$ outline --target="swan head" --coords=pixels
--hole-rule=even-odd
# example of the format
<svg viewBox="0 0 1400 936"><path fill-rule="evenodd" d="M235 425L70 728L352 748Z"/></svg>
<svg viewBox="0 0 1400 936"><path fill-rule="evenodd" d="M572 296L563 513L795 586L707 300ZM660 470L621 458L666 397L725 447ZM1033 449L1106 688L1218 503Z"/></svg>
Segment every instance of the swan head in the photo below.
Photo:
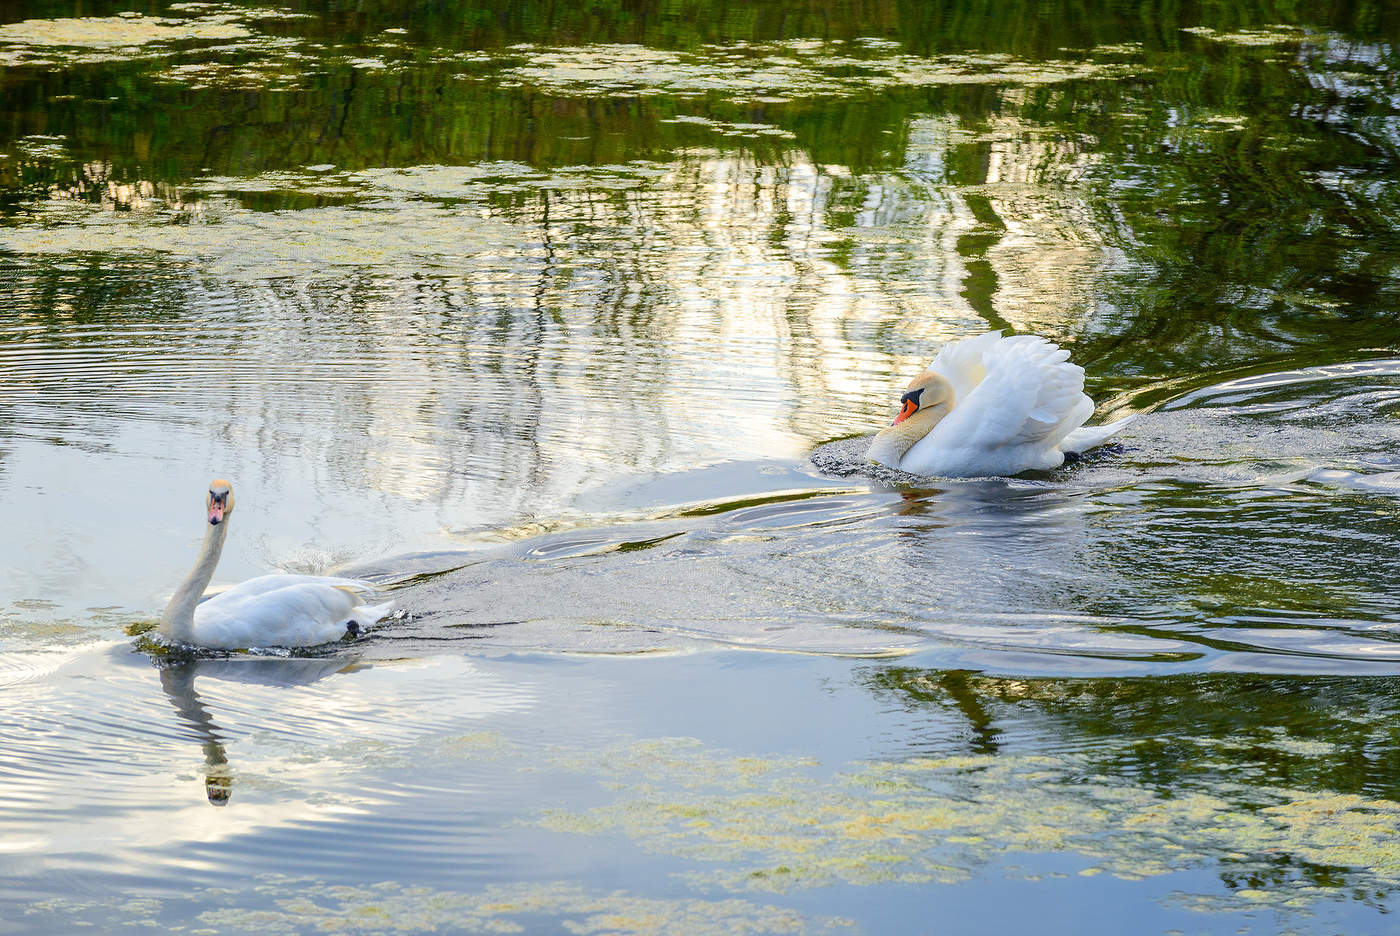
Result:
<svg viewBox="0 0 1400 936"><path fill-rule="evenodd" d="M900 399L900 409L890 426L878 432L867 454L869 460L898 469L900 459L918 441L926 435L951 409L954 403L954 390L948 380L933 371L924 371L912 379Z"/></svg>
<svg viewBox="0 0 1400 936"><path fill-rule="evenodd" d="M217 525L223 522L232 512L234 505L234 500L231 485L226 481L219 478L210 483L206 504L209 525Z"/></svg>

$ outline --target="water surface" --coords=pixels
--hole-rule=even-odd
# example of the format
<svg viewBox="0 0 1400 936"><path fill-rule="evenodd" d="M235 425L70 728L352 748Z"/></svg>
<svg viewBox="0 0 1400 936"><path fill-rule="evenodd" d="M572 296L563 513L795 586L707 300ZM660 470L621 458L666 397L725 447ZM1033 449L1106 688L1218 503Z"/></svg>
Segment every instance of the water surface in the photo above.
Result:
<svg viewBox="0 0 1400 936"><path fill-rule="evenodd" d="M886 932L898 929L1115 931L1126 911L1155 931L1384 931L1400 830L1391 681L1400 670L1400 368L1394 17L1368 5L899 5L432 5L82 4L28 0L0 21L0 652L4 931L163 930L304 932L330 922L353 931ZM1118 443L1049 474L958 481L890 478L862 465L863 437L889 420L901 388L945 342L991 328L1047 335L1073 351L1104 419L1140 414ZM273 570L357 572L380 582L405 613L360 641L302 656L159 661L125 632L155 618L197 551L204 484L229 477L239 502L216 585Z"/></svg>

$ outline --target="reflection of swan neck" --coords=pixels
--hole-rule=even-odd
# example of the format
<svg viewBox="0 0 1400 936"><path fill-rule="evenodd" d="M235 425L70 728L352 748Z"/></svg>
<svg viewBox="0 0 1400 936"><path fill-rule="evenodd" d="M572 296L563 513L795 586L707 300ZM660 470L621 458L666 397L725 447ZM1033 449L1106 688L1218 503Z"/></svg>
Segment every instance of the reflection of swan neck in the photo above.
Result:
<svg viewBox="0 0 1400 936"><path fill-rule="evenodd" d="M189 643L195 643L193 632L194 611L211 579L219 561L227 532L228 518L217 524L210 524L206 532L199 557L192 571L175 592L160 621L158 631L173 640Z"/></svg>
<svg viewBox="0 0 1400 936"><path fill-rule="evenodd" d="M203 750L206 767L205 776L206 794L211 804L217 806L226 805L232 795L233 773L228 763L224 746L220 738L218 726L214 724L194 687L194 680L199 670L197 665L192 663L160 669L161 685L180 717L203 737Z"/></svg>

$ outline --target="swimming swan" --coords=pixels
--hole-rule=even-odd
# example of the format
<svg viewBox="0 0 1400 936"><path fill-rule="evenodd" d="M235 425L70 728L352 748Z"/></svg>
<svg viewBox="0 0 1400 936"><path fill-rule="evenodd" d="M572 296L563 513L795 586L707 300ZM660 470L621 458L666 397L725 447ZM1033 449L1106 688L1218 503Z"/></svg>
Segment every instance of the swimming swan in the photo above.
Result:
<svg viewBox="0 0 1400 936"><path fill-rule="evenodd" d="M943 346L929 368L912 380L901 400L902 408L891 426L879 431L866 454L873 462L914 474L948 477L1010 475L1033 469L1051 469L1062 465L1066 453L1082 452L1100 444L1135 420L1133 415L1106 425L1085 427L1084 422L1093 414L1094 403L1083 391L1084 369L1068 362L1069 353L1044 338L1031 335L1003 337L998 330Z"/></svg>
<svg viewBox="0 0 1400 936"><path fill-rule="evenodd" d="M208 526L196 566L174 594L156 630L172 641L209 648L226 649L257 647L307 647L337 640L376 623L391 610L392 602L371 606L361 604L359 594L372 588L365 582L342 578L287 574L266 575L245 581L206 600L200 601L219 561L234 504L230 483L216 479L210 486L206 502Z"/></svg>

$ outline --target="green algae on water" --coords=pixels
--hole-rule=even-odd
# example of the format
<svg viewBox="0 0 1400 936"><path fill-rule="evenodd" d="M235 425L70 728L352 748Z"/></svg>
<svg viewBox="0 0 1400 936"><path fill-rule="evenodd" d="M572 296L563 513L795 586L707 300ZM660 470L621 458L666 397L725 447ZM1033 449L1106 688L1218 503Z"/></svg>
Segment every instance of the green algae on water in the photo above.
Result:
<svg viewBox="0 0 1400 936"><path fill-rule="evenodd" d="M1107 873L1127 881L1196 869L1217 870L1226 884L1254 868L1277 876L1277 885L1248 896L1249 905L1293 908L1339 895L1329 878L1384 894L1400 876L1400 804L1389 800L1268 785L1250 786L1205 778L1166 795L1105 771L1085 754L1001 754L862 763L830 778L818 777L810 760L733 757L709 751L690 739L658 739L559 763L629 778L627 784L605 784L620 793L614 803L581 812L546 810L538 821L548 829L577 834L625 834L647 850L717 865L689 875L696 883L734 890L782 891L797 887L891 883L958 883L1016 856L1063 852L1084 858L1083 874Z"/></svg>
<svg viewBox="0 0 1400 936"><path fill-rule="evenodd" d="M738 899L654 898L634 896L624 891L600 892L569 882L488 886L475 893L406 885L388 880L366 886L335 885L311 878L259 874L250 890L257 902L251 906L239 891L209 888L192 895L201 907L188 932L211 933L234 932L278 936L327 931L348 933L417 932L525 933L537 931L540 917L551 918L561 930L578 934L606 933L633 936L764 934L834 934L856 931L853 922L836 917L809 916L795 910ZM172 899L143 898L114 907L105 902L68 898L52 898L29 903L25 914L40 919L58 917L73 926L111 925L113 919L127 926L145 926L183 902Z"/></svg>
<svg viewBox="0 0 1400 936"><path fill-rule="evenodd" d="M0 25L0 65L69 65L121 60L143 55L167 53L172 44L200 40L243 40L254 34L229 13L183 19L126 14L112 17L90 17L44 20L34 19Z"/></svg>
<svg viewBox="0 0 1400 936"><path fill-rule="evenodd" d="M1180 30L1217 43L1244 46L1270 46L1298 42L1308 37L1307 32L1300 27L1284 25L1274 25L1250 29L1241 29L1232 31L1218 30L1208 26L1184 27Z"/></svg>
<svg viewBox="0 0 1400 936"><path fill-rule="evenodd" d="M1056 60L1026 62L1005 54L952 54L934 58L890 53L867 44L795 40L783 42L713 44L688 53L628 44L596 45L573 48L518 46L511 50L524 59L523 64L502 69L503 80L538 87L563 95L625 94L688 97L721 94L736 102L774 103L810 97L845 97L880 89L973 84L1019 86L1034 86L1075 80L1113 77L1122 67L1086 61Z"/></svg>
<svg viewBox="0 0 1400 936"><path fill-rule="evenodd" d="M28 20L0 25L0 43L12 45L46 46L74 48L115 48L139 46L149 43L188 39L232 39L248 37L252 34L247 28L232 22L227 15L186 20L136 15L45 20Z"/></svg>
<svg viewBox="0 0 1400 936"><path fill-rule="evenodd" d="M113 211L100 204L55 197L34 206L34 214L42 223L7 230L7 247L14 251L36 254L60 254L96 251L142 255L158 253L199 266L206 272L242 280L291 275L319 275L331 268L349 266L390 266L400 270L432 266L455 268L463 259L492 251L500 253L522 240L519 230L507 222L453 209L451 205L403 195L367 179L349 187L359 195L355 204L334 204L296 210L252 211L235 199L214 194L173 203L154 196L140 205L141 210ZM388 227L404 235L387 240L382 232ZM312 184L327 187L323 177Z"/></svg>

